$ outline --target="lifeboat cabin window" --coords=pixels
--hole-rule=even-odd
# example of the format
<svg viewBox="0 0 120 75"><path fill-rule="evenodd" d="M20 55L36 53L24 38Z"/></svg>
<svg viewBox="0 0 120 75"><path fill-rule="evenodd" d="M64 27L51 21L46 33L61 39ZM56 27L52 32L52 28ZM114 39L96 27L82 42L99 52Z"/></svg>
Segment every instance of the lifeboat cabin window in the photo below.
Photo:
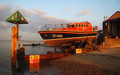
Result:
<svg viewBox="0 0 120 75"><path fill-rule="evenodd" d="M88 24L86 24L86 27L88 27Z"/></svg>
<svg viewBox="0 0 120 75"><path fill-rule="evenodd" d="M78 27L80 26L76 24L76 27Z"/></svg>
<svg viewBox="0 0 120 75"><path fill-rule="evenodd" d="M87 27L85 25L84 23L84 27Z"/></svg>
<svg viewBox="0 0 120 75"><path fill-rule="evenodd" d="M70 28L74 28L76 26L74 25L70 25Z"/></svg>
<svg viewBox="0 0 120 75"><path fill-rule="evenodd" d="M83 27L83 24L81 24L81 27Z"/></svg>
<svg viewBox="0 0 120 75"><path fill-rule="evenodd" d="M73 28L76 26L72 25L72 29Z"/></svg>
<svg viewBox="0 0 120 75"><path fill-rule="evenodd" d="M80 28L80 23L79 26Z"/></svg>

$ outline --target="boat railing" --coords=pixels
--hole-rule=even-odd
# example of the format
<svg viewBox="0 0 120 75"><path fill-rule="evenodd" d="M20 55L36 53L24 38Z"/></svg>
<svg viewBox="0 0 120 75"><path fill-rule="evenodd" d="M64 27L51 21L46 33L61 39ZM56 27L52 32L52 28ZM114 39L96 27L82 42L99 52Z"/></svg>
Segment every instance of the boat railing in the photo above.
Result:
<svg viewBox="0 0 120 75"><path fill-rule="evenodd" d="M46 26L42 26L40 30L57 30L61 28L64 28L64 26L56 24L55 25L49 24L44 25Z"/></svg>
<svg viewBox="0 0 120 75"><path fill-rule="evenodd" d="M64 28L66 28L66 26L62 24L60 25L56 24L54 25L50 24L46 24L46 25L41 27L40 31L49 30L58 30ZM92 31L97 31L98 27L96 26L92 26ZM74 30L70 30L68 31L72 31ZM83 28L84 28L84 27L83 26ZM76 30L77 32L77 29Z"/></svg>

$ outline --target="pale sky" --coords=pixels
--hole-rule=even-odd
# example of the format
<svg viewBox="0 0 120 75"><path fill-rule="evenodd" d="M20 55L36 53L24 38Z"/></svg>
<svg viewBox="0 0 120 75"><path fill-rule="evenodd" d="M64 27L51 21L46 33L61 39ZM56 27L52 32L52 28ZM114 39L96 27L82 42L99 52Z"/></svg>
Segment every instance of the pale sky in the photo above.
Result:
<svg viewBox="0 0 120 75"><path fill-rule="evenodd" d="M104 16L107 16L108 18L113 15L116 11L120 11L120 0L1 0L0 3L0 40L11 40L11 38L12 30L11 32L12 26L16 26L17 25L7 22L6 23L6 19L18 10L26 19L28 22L28 24L20 24L19 27L19 33L22 37L21 40L35 40L42 41L41 37L40 36L37 32L39 29L40 31L40 27L45 25L46 24L55 24L68 23L75 22L88 21L94 26L96 26L97 25L99 30L102 29L102 23L104 20Z"/></svg>

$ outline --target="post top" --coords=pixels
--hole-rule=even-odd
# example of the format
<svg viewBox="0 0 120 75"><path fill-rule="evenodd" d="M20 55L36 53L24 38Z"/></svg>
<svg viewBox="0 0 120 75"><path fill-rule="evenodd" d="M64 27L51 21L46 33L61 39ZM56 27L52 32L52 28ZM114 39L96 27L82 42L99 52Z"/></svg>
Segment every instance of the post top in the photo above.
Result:
<svg viewBox="0 0 120 75"><path fill-rule="evenodd" d="M10 16L10 17L5 20L8 22L10 22L15 24L19 23L20 24L28 24L27 20L25 19L19 11L16 11L15 13Z"/></svg>

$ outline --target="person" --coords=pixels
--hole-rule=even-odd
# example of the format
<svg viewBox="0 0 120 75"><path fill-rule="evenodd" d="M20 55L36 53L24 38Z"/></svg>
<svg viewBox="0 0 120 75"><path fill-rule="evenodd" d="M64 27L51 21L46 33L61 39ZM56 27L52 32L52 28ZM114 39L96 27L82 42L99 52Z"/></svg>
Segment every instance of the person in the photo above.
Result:
<svg viewBox="0 0 120 75"><path fill-rule="evenodd" d="M103 41L104 43L104 33L102 31L99 36L100 38L100 43L101 45Z"/></svg>
<svg viewBox="0 0 120 75"><path fill-rule="evenodd" d="M99 34L100 36L100 32L99 30L96 36L96 44L98 45L100 43L100 39Z"/></svg>
<svg viewBox="0 0 120 75"><path fill-rule="evenodd" d="M79 48L82 48L83 43L83 39L81 39L79 44Z"/></svg>
<svg viewBox="0 0 120 75"><path fill-rule="evenodd" d="M97 36L96 34L96 38L97 40L99 36L101 31L98 31Z"/></svg>

